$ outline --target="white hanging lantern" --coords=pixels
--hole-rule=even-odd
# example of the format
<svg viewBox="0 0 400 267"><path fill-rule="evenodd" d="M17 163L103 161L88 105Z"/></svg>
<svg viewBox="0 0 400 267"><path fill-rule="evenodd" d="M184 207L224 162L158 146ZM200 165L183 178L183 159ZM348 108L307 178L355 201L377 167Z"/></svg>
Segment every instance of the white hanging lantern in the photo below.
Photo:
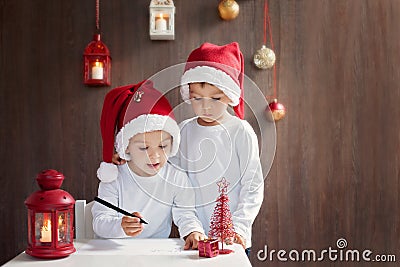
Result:
<svg viewBox="0 0 400 267"><path fill-rule="evenodd" d="M172 0L151 0L150 7L149 6L150 11L150 15L149 32L151 40L174 40L174 22L175 8L174 4Z"/></svg>

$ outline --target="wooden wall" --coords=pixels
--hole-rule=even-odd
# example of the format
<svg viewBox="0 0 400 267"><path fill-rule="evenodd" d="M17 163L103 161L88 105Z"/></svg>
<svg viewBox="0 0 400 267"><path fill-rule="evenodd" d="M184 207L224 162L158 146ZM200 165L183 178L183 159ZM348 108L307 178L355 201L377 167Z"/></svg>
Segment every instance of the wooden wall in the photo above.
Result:
<svg viewBox="0 0 400 267"><path fill-rule="evenodd" d="M274 163L266 179L265 199L254 226L253 251L251 258L253 266L299 266L298 262L281 263L277 260L263 262L257 259L257 252L267 245L269 249L314 249L319 251L330 246L335 249L338 238L346 238L349 249L371 249L374 253L398 254L400 225L399 205L400 97L400 36L398 30L400 23L400 0L269 0L271 20L277 56L279 99L287 107L287 117L276 125L277 143ZM150 41L148 33L148 0L101 1L101 25L103 40L110 48L113 60L112 73L112 87L90 88L82 85L82 52L92 37L95 24L95 1L0 0L0 214L0 265L25 249L27 232L25 198L37 189L34 177L42 169L53 168L65 173L66 179L62 187L78 199L91 199L96 195L98 182L95 173L101 158L101 139L99 131L99 117L104 96L113 87L140 81L169 66L184 62L190 51L205 41L221 44L238 41L246 59L245 72L259 87L265 95L271 95L271 71L260 71L252 65L252 54L261 47L263 39L263 0L238 0L241 15L232 22L221 21L216 13L218 0L176 0L176 41ZM342 262L325 261L321 263L303 263L304 266L344 266ZM176 104L180 96L176 91L168 96ZM345 266L364 266L363 261Z"/></svg>

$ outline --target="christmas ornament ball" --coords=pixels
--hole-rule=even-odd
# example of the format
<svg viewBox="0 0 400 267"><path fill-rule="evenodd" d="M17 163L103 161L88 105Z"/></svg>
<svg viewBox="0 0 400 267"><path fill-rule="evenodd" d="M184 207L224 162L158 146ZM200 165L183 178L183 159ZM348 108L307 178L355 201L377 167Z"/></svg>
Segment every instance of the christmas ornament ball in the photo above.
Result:
<svg viewBox="0 0 400 267"><path fill-rule="evenodd" d="M269 109L267 108L268 117L272 120L274 121L278 121L282 119L285 116L286 112L284 105L278 102L277 99L275 99L268 105L269 107Z"/></svg>
<svg viewBox="0 0 400 267"><path fill-rule="evenodd" d="M253 61L256 66L261 69L267 69L272 68L275 63L276 59L276 57L274 51L264 45L263 44L262 48L257 51L254 55Z"/></svg>
<svg viewBox="0 0 400 267"><path fill-rule="evenodd" d="M236 18L238 16L239 12L239 6L235 0L221 0L218 6L218 9L220 17L224 20L232 20Z"/></svg>

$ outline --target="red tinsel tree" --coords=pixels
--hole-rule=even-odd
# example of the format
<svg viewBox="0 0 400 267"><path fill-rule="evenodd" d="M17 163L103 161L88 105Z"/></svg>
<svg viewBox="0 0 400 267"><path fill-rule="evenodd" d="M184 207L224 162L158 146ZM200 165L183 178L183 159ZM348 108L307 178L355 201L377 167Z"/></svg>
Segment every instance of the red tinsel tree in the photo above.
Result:
<svg viewBox="0 0 400 267"><path fill-rule="evenodd" d="M209 236L210 237L218 238L222 243L222 249L218 252L221 254L227 254L232 252L232 250L226 249L223 248L224 242L226 238L234 237L235 234L232 221L232 216L229 207L229 199L227 195L227 188L229 185L229 181L228 183L224 177L216 184L218 185L220 194L216 201L217 203L214 209L214 211L211 217Z"/></svg>

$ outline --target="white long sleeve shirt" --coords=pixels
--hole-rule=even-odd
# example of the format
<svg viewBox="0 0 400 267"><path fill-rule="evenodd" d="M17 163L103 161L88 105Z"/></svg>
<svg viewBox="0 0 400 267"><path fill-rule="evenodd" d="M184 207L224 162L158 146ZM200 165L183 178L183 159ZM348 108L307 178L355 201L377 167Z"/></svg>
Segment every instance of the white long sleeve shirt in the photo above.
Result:
<svg viewBox="0 0 400 267"><path fill-rule="evenodd" d="M100 182L98 190L98 196L103 199L129 212L139 211L148 224L144 224L144 231L136 238L167 238L171 232L172 219L178 227L180 236L184 237L194 231L204 233L202 226L196 215L196 212L194 207L195 199L194 193L191 187L186 174L176 169L167 163L160 171L157 175L150 177L142 177L135 174L130 170L128 164L118 166L119 175L117 179L110 183L106 183ZM121 226L121 222L123 215L101 204L96 202L92 208L94 232L99 236L105 238L123 238L128 237L124 232Z"/></svg>
<svg viewBox="0 0 400 267"><path fill-rule="evenodd" d="M180 124L181 130L181 137L180 151L176 157L170 160L187 172L195 192L197 213L207 235L210 228L210 219L214 209L219 192L216 183L224 176L230 184L228 190L229 204L235 232L245 238L247 247L251 247L251 237L252 225L260 209L263 199L264 183L261 165L259 157L259 151L257 137L254 131L248 122L232 116L225 123L214 126L202 126L197 123L197 118L188 119Z"/></svg>

